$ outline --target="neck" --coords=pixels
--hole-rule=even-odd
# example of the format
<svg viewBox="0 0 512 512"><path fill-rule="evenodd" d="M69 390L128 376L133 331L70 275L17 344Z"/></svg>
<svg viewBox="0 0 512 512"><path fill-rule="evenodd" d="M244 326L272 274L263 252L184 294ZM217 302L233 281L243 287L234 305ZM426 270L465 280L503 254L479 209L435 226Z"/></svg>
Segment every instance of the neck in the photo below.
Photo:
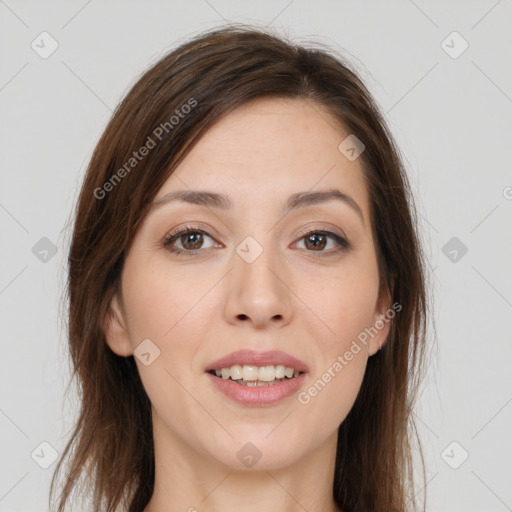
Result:
<svg viewBox="0 0 512 512"><path fill-rule="evenodd" d="M153 432L155 447L155 485L152 497L144 512L168 512L172 510L187 512L223 512L227 510L236 510L240 512L304 512L324 512L328 511L339 512L333 500L332 489L334 474L336 446L336 432L322 444L300 459L291 461L287 466L268 467L258 464L249 469L240 469L228 467L220 462L212 455L189 445L168 429L153 411Z"/></svg>

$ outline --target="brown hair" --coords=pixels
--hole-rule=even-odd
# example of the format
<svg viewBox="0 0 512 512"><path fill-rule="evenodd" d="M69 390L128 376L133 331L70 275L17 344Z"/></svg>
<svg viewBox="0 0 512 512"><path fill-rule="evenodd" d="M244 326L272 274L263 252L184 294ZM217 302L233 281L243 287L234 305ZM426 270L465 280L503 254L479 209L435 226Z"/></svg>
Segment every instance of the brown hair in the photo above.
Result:
<svg viewBox="0 0 512 512"><path fill-rule="evenodd" d="M150 500L154 485L154 458L150 401L142 385L133 356L121 358L109 349L102 328L112 298L118 290L123 262L135 233L158 190L200 137L222 117L252 99L264 97L300 98L324 107L366 146L360 158L368 187L381 286L385 286L402 309L392 320L390 332L382 350L369 358L363 382L354 406L339 428L333 495L336 505L345 512L359 511L402 512L412 505L416 508L412 466L412 410L423 371L425 358L427 302L423 254L419 240L415 208L405 171L391 134L367 88L341 56L335 56L319 44L307 46L297 44L262 29L236 24L208 31L168 53L143 74L116 109L92 155L78 201L69 258L67 297L69 302L68 331L73 377L78 380L81 403L79 418L53 476L50 500L65 459L70 459L57 510L64 511L74 490L81 486L92 498L94 510L114 511L124 504L130 512L140 512ZM144 158L136 162L131 161L134 151L149 143L158 127L166 132Z"/></svg>

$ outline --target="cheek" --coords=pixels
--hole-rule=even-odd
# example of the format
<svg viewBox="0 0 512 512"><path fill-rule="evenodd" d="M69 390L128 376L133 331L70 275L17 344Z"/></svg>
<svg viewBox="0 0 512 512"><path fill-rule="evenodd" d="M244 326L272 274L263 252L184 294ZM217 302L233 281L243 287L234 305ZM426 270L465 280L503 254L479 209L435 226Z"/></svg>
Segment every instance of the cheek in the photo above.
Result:
<svg viewBox="0 0 512 512"><path fill-rule="evenodd" d="M123 275L123 294L126 304L126 308L130 313L128 324L130 336L135 343L140 337L161 340L165 343L172 338L173 333L194 314L196 308L207 290L206 283L174 268L172 275L167 268L159 262L155 262L150 259L146 261L137 261L134 257L133 261L127 261Z"/></svg>
<svg viewBox="0 0 512 512"><path fill-rule="evenodd" d="M317 301L316 306L320 312L320 316L330 330L322 329L323 335L319 335L319 330L315 336L319 363L315 368L303 393L297 397L304 408L304 422L309 418L321 418L321 428L324 433L336 430L351 410L359 392L364 376L368 359L368 346L357 338L366 328L372 325L377 290L373 283L359 280L354 291L354 283L346 287L340 283L335 287L331 287L321 304Z"/></svg>
<svg viewBox="0 0 512 512"><path fill-rule="evenodd" d="M149 339L156 347L149 345L154 354L159 354L148 367L136 357L137 366L146 391L154 404L165 404L167 393L172 393L178 403L183 392L178 382L185 382L190 380L193 369L192 364L201 341L207 338L209 315L215 310L208 301L210 297L205 297L211 284L175 269L170 273L169 268L156 259L148 258L144 260L142 251L137 255L127 259L123 273L123 295L128 316L128 331L133 350L143 341Z"/></svg>
<svg viewBox="0 0 512 512"><path fill-rule="evenodd" d="M315 286L301 286L300 296L317 318L321 325L315 334L311 331L311 336L317 339L325 351L331 358L335 355L344 352L354 339L366 328L372 325L374 320L376 302L378 297L378 273L370 260L367 265L357 264L345 269L337 275L330 275L316 280Z"/></svg>
<svg viewBox="0 0 512 512"><path fill-rule="evenodd" d="M154 345L149 344L152 362L146 366L137 356L135 359L141 380L154 409L162 416L168 416L167 421L179 430L179 425L174 424L179 417L179 424L192 421L189 415L193 407L188 401L188 396L180 383L185 383L190 380L191 366L197 346L195 336L197 330L194 326L195 314L200 308L194 308L204 291L192 280L185 280L178 271L170 275L167 269L150 260L144 261L133 258L125 264L123 275L123 292L128 318L128 331L133 350L144 340L149 339ZM189 335L194 331L194 337Z"/></svg>
<svg viewBox="0 0 512 512"><path fill-rule="evenodd" d="M365 330L373 325L376 303L378 295L378 274L375 261L369 258L367 261L355 263L334 278L320 280L318 288L304 287L301 292L304 300L322 321L321 326L313 329L312 322L308 322L311 339L316 340L319 364L315 368L306 388L298 400L305 408L307 415L323 418L322 428L326 430L336 429L345 418L354 404L364 377L368 356L368 346L358 338Z"/></svg>
<svg viewBox="0 0 512 512"><path fill-rule="evenodd" d="M298 395L298 401L303 409L302 416L305 424L315 418L318 430L326 435L336 430L345 419L352 408L357 397L364 377L367 359L365 353L361 350L350 362L346 362L340 367L335 365L335 360L319 374L312 378L303 392Z"/></svg>

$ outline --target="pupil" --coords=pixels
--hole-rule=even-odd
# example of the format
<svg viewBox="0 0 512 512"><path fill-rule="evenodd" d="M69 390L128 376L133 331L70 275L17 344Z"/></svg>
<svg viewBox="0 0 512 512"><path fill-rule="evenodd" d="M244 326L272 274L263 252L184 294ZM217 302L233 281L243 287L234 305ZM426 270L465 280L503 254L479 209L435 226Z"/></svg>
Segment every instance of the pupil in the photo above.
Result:
<svg viewBox="0 0 512 512"><path fill-rule="evenodd" d="M202 243L202 234L200 233L189 233L191 234L184 235L185 240L184 244L182 238L182 243L185 248L192 249L196 249L200 247ZM190 247L191 244L194 247ZM193 240L196 239L195 241Z"/></svg>
<svg viewBox="0 0 512 512"><path fill-rule="evenodd" d="M315 249L319 249L317 248L323 249L325 246L325 235L317 234L313 234L308 236L307 241L312 244ZM320 241L319 238L323 238Z"/></svg>

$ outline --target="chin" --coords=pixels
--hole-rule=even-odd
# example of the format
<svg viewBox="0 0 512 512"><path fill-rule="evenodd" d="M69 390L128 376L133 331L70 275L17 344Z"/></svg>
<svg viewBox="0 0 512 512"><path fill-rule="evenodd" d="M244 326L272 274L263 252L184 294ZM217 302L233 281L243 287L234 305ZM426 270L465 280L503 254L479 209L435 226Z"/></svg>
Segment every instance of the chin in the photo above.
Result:
<svg viewBox="0 0 512 512"><path fill-rule="evenodd" d="M232 470L274 470L286 468L292 465L305 454L305 444L306 438L302 432L301 439L297 439L287 431L277 433L277 429L281 428L285 425L280 426L267 424L263 427L256 428L252 425L245 429L241 427L233 438L225 439L224 445L215 449L211 446L208 450L217 461Z"/></svg>

